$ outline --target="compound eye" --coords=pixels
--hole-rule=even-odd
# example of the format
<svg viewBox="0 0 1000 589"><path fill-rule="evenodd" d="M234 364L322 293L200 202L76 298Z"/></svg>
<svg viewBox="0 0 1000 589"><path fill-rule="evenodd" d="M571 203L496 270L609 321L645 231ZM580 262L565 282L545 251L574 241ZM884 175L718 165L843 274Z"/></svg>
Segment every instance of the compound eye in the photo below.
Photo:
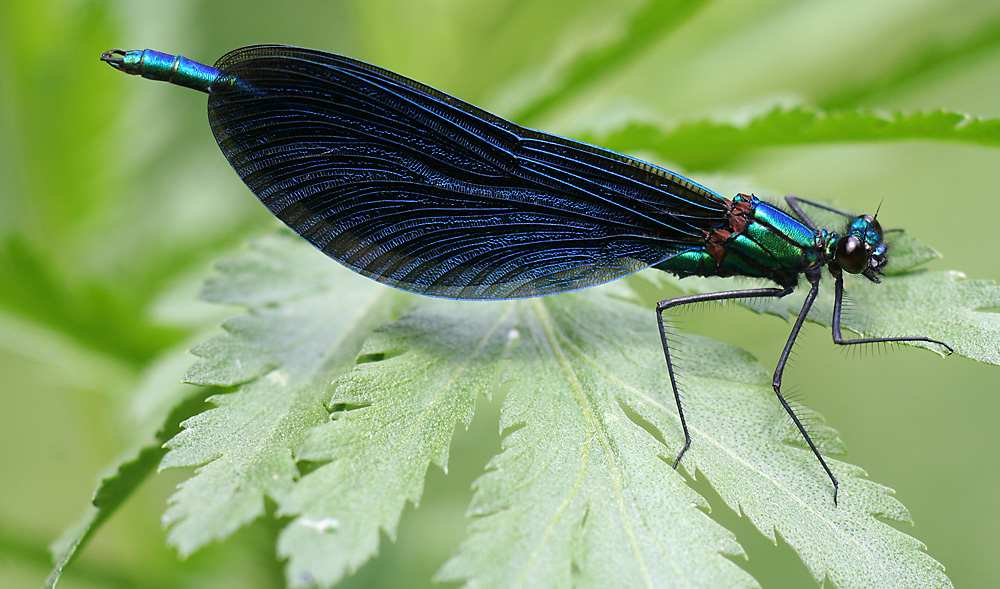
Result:
<svg viewBox="0 0 1000 589"><path fill-rule="evenodd" d="M845 236L839 240L837 245L836 258L837 263L847 272L853 274L859 274L868 268L868 253L863 243L858 237L852 236Z"/></svg>

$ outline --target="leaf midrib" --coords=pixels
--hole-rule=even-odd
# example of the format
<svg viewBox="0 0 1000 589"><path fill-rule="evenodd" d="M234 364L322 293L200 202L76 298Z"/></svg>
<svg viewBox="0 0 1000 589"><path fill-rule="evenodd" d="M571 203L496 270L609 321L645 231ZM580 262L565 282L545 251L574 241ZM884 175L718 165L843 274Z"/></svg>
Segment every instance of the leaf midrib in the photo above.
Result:
<svg viewBox="0 0 1000 589"><path fill-rule="evenodd" d="M580 406L588 425L593 434L584 445L584 452L582 452L580 474L573 488L573 493L565 499L549 527L532 556L532 562L539 557L542 543L551 535L552 530L582 486L589 454L590 440L597 437L611 466L610 471L614 485L617 503L629 541L630 548L638 563L647 587L654 587L648 568L639 549L633 525L625 507L618 463L590 402L574 370L563 352L562 344L568 342L564 335L557 333L550 315L542 301L536 299L531 301L531 306L544 330L545 336ZM523 586L524 579L531 567L527 566L518 585Z"/></svg>

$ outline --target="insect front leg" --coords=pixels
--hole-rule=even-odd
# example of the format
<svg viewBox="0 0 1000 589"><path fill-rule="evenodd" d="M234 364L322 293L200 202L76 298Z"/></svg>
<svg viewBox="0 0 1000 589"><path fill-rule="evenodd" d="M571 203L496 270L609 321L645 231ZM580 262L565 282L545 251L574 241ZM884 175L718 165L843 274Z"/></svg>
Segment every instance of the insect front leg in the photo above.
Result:
<svg viewBox="0 0 1000 589"><path fill-rule="evenodd" d="M903 343L922 342L938 344L950 354L955 352L947 343L924 336L911 336L880 338L862 338L850 340L844 338L842 334L841 323L842 302L844 293L843 284L843 273L841 269L831 265L830 270L835 280L835 293L834 310L832 320L832 335L834 343L841 345L849 345L873 343Z"/></svg>

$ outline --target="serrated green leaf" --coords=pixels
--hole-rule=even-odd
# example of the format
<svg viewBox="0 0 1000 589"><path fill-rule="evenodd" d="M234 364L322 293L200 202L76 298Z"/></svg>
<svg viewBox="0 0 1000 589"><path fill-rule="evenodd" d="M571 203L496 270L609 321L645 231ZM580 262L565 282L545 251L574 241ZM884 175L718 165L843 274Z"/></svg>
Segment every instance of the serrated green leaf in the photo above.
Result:
<svg viewBox="0 0 1000 589"><path fill-rule="evenodd" d="M311 427L329 419L324 404L331 381L353 364L355 353L372 328L391 314L395 293L359 276L337 270L322 254L303 247L298 240L284 235L254 242L249 249L219 268L219 273L206 288L206 299L249 306L249 314L224 323L227 332L192 350L200 359L186 375L189 383L238 387L238 391L210 398L216 407L184 422L185 429L167 444L170 450L160 467L198 467L195 475L179 487L162 519L169 528L168 541L186 556L212 540L222 539L263 513L265 496L276 500L288 492L298 474L292 453Z"/></svg>
<svg viewBox="0 0 1000 589"><path fill-rule="evenodd" d="M755 381L731 379L733 373L751 374L747 356L700 338L691 338L686 343L680 368L684 385L685 410L692 436L692 445L682 464L687 473L702 472L731 508L747 516L757 529L774 540L776 532L797 552L818 582L829 577L837 587L951 587L941 565L927 555L920 542L879 520L910 521L906 509L890 495L892 491L862 477L861 469L837 460L826 459L840 481L840 503L833 505L831 485L819 464L801 442L801 438L771 391L769 374L759 372ZM814 413L798 407L798 414L809 426L817 446L835 454L843 451L835 432L820 423ZM652 399L634 409L647 421L666 432L677 429L673 408Z"/></svg>
<svg viewBox="0 0 1000 589"><path fill-rule="evenodd" d="M884 270L885 275L892 276L904 274L932 260L939 258L940 254L933 248L916 240L905 233L899 232L886 233L886 243L889 247L889 257L890 261Z"/></svg>
<svg viewBox="0 0 1000 589"><path fill-rule="evenodd" d="M940 565L924 553L922 544L873 518L910 521L905 508L890 496L890 490L860 477L861 469L827 458L841 485L839 506L821 498L831 492L820 467L802 447L801 437L777 405L765 401L773 395L765 380L754 387L756 395L732 388L718 376L733 371L733 361L703 348L696 338L686 342L680 371L685 385L686 411L694 440L684 468L703 472L729 506L748 517L761 532L773 539L776 532L799 554L818 582L828 577L839 587L936 587L951 586ZM846 288L851 301L844 314L844 326L863 336L923 335L945 341L960 355L995 364L1000 360L1000 316L987 310L1000 305L1000 287L989 281L967 281L957 272L913 272L913 266L935 256L933 250L897 233L892 239L895 269L878 286L857 277L848 277ZM812 411L798 407L818 446L827 453L843 454L842 442ZM757 300L745 304L751 309L793 319L800 310L805 288L783 299ZM800 449L804 462L755 446L762 441L754 432L763 432ZM808 318L827 327L832 321L833 289L823 288ZM715 292L734 288L723 279L669 279L690 292ZM660 415L639 410L645 420L663 428ZM939 345L916 343L939 352ZM810 489L808 470L814 473ZM776 412L769 420L765 413Z"/></svg>
<svg viewBox="0 0 1000 589"><path fill-rule="evenodd" d="M519 304L517 326L519 337L508 373L513 379L500 427L508 432L502 453L491 461L488 473L476 481L469 536L439 574L440 580L465 581L472 587L580 587L756 586L751 577L722 555L743 554L732 535L710 520L698 507L707 505L670 469L671 452L639 424L630 419L625 406L634 408L652 398L663 399L665 378L649 378L650 362L658 356L652 312L594 293L544 298ZM665 376L661 358L653 373Z"/></svg>
<svg viewBox="0 0 1000 589"><path fill-rule="evenodd" d="M529 303L518 324L524 341L514 350L516 373L530 375L511 389L503 420L504 428L518 428L505 439L505 449L477 484L469 537L440 574L445 580L467 580L473 586L537 585L626 586L740 586L748 581L712 559L735 548L729 539L703 524L667 463L680 450L681 436L651 312L588 292ZM834 507L829 482L811 454L800 446L797 433L770 390L768 373L737 348L691 337L680 366L693 445L683 465L687 472L702 471L734 509L743 509L762 532L773 538L777 530L800 555L819 582L828 576L840 587L949 587L941 566L923 552L921 544L875 518L909 521L906 511L883 487L859 477L860 468L830 460L851 498ZM819 445L838 452L842 449L832 429L813 427ZM644 422L664 435L666 448L636 424ZM629 419L623 405L640 417Z"/></svg>
<svg viewBox="0 0 1000 589"><path fill-rule="evenodd" d="M251 315L226 323L229 334L195 350L204 356L189 374L194 382L241 386L239 392L216 397L219 406L185 423L186 430L171 441L165 466L206 464L176 494L168 511L171 540L185 554L261 515L265 495L276 500L279 516L290 517L278 543L291 586L331 586L377 553L380 531L393 538L407 500L418 505L428 465L445 467L454 426L469 424L476 395L499 388L498 366L505 368L504 449L477 483L469 536L439 574L442 580L464 580L475 586L518 585L641 585L751 586L754 582L725 556L742 553L732 536L696 508L705 504L669 467L680 446L681 435L651 311L623 301L617 286L517 303L461 303L419 298L415 310L371 336L361 351L363 361L339 380L331 397L325 385L343 370L343 326L360 321L370 330L372 323L359 308L383 302L370 294L371 281L339 272L302 242L281 237L263 241L228 265L205 292L217 301L251 303ZM861 478L859 468L829 459L841 483L841 503L833 506L831 485L770 391L769 374L739 349L687 336L676 354L693 444L682 466L704 474L730 506L745 513L766 536L783 535L819 581L827 576L840 586L949 586L940 566L923 552L921 544L875 518L908 521L908 514L886 488ZM890 299L876 315L891 320L890 310L921 316L937 299L894 295L897 288L942 289L932 273L903 273L869 289ZM802 408L819 447L833 454L844 450L836 434ZM933 254L911 241L898 240L900 259L921 260ZM687 279L682 284L709 287L713 282ZM314 464L300 480L298 466Z"/></svg>
<svg viewBox="0 0 1000 589"><path fill-rule="evenodd" d="M799 146L819 143L919 140L947 141L989 146L1000 146L1000 120L975 118L963 113L941 110L907 113L866 110L826 111L810 108L775 109L755 117L745 124L700 120L680 124L667 131L658 123L631 122L610 133L585 140L625 153L643 150L691 169L708 169L755 149L793 145Z"/></svg>
<svg viewBox="0 0 1000 589"><path fill-rule="evenodd" d="M456 425L469 425L477 394L489 395L497 379L498 366L513 324L511 304L451 303L425 299L418 310L367 340L361 356L380 359L362 363L340 381L330 402L335 409L333 420L313 429L296 453L297 459L324 464L301 479L279 503L279 515L296 516L280 535L278 553L288 560L287 575L290 586L332 585L377 553L380 529L393 539L406 501L419 504L427 469L432 462L446 471L449 445Z"/></svg>
<svg viewBox="0 0 1000 589"><path fill-rule="evenodd" d="M178 432L181 420L195 414L204 402L203 395L194 395L175 406L151 441L137 450L133 456L119 463L113 474L104 478L95 493L92 503L74 524L67 528L59 538L53 542L50 548L55 564L44 584L45 588L55 588L65 568L69 565L103 525L156 469L166 451L162 445Z"/></svg>

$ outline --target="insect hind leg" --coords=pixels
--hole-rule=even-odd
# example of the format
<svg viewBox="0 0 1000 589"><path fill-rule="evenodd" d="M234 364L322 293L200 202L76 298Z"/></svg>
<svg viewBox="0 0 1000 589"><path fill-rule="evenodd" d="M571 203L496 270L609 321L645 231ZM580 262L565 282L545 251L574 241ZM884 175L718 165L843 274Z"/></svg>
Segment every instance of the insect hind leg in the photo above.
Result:
<svg viewBox="0 0 1000 589"><path fill-rule="evenodd" d="M674 363L669 350L668 336L663 316L664 312L672 308L699 303L747 298L777 298L785 296L793 291L792 287L772 288L750 289L712 293L705 293L685 296L664 300L657 303L656 307L658 326L663 350L678 416L684 436L685 441L672 466L676 470L682 458L691 445L691 437L683 411L682 402L677 382L677 377Z"/></svg>

